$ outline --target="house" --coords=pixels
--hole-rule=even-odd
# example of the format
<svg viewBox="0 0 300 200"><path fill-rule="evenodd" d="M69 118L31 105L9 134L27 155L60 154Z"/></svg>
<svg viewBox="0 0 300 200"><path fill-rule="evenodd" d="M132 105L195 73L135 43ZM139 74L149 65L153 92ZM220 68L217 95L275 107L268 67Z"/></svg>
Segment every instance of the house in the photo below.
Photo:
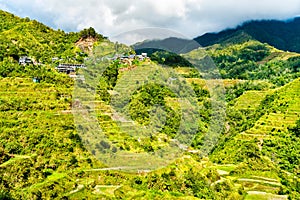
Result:
<svg viewBox="0 0 300 200"><path fill-rule="evenodd" d="M123 56L119 59L121 60L128 59L130 57L128 56Z"/></svg>
<svg viewBox="0 0 300 200"><path fill-rule="evenodd" d="M132 60L137 59L141 60L141 61L149 58L148 56L147 58L147 53L141 53L141 55L139 55L131 54L127 56L128 55L117 55L117 54L112 58L109 59L111 60L115 60L120 59L122 61L127 59Z"/></svg>
<svg viewBox="0 0 300 200"><path fill-rule="evenodd" d="M136 57L140 60L144 60L144 57L141 55L137 55Z"/></svg>
<svg viewBox="0 0 300 200"><path fill-rule="evenodd" d="M34 83L40 83L40 79L36 77L35 77L32 79Z"/></svg>
<svg viewBox="0 0 300 200"><path fill-rule="evenodd" d="M63 73L70 74L71 72L75 72L76 71L76 67L72 65L66 64L59 64L56 68L56 70Z"/></svg>
<svg viewBox="0 0 300 200"><path fill-rule="evenodd" d="M136 55L132 54L128 56L130 60L131 59L134 59Z"/></svg>
<svg viewBox="0 0 300 200"><path fill-rule="evenodd" d="M23 56L19 58L19 65L23 65L32 64L33 63L31 59L30 58L26 56Z"/></svg>
<svg viewBox="0 0 300 200"><path fill-rule="evenodd" d="M56 68L57 71L68 74L76 72L76 69L81 68L86 68L84 64L59 64Z"/></svg>
<svg viewBox="0 0 300 200"><path fill-rule="evenodd" d="M60 59L57 57L53 57L52 60L52 62L54 62Z"/></svg>
<svg viewBox="0 0 300 200"><path fill-rule="evenodd" d="M147 53L141 53L141 55L137 55L136 57L140 60L144 60L148 58L147 55Z"/></svg>

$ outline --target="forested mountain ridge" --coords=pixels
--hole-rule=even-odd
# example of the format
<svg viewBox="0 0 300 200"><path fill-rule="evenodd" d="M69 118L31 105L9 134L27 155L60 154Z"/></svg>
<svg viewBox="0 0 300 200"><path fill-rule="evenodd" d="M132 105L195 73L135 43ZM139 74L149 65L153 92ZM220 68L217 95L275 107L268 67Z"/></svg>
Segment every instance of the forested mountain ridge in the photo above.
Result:
<svg viewBox="0 0 300 200"><path fill-rule="evenodd" d="M176 38L172 37L160 40L148 40L134 44L133 47L138 50L147 48L160 49L163 47L163 49L176 53L186 53L201 46L206 47L216 44L229 45L233 44L237 44L246 42L250 40L256 40L262 43L266 43L278 49L286 51L296 52L300 53L300 28L300 17L296 17L287 21L273 20L254 20L246 22L240 25L235 28L229 29L224 30L217 33L206 33L193 39L188 39ZM152 52L148 50L150 53Z"/></svg>
<svg viewBox="0 0 300 200"><path fill-rule="evenodd" d="M248 39L252 39L257 40L263 43L267 43L276 48L287 51L300 52L300 17L288 21L270 20L255 20L244 23L236 28L225 30L218 33L207 33L194 39L202 46L209 46L214 44L223 43L228 39L234 37L239 37L239 40L247 41Z"/></svg>
<svg viewBox="0 0 300 200"><path fill-rule="evenodd" d="M95 140L93 151L88 151L79 131L85 129L74 122L73 110L74 81L66 75L55 70L56 61L52 62L52 58L56 57L63 62L82 63L88 52L92 55L85 63L87 67L86 72L93 75L93 67L97 69L97 53L113 57L115 49L124 47L124 56L133 52L131 48L110 42L92 29L86 29L79 33L66 33L54 30L38 22L20 18L6 12L1 12L1 26L0 37L5 42L1 43L0 80L0 199L288 199L299 199L299 133L300 127L299 108L299 54L281 51L265 43L250 39L246 41L233 37L227 39L227 44L216 44L205 48L205 53L197 49L186 54L178 55L167 52L155 53L152 60L147 59L143 60L135 59L126 62L119 59L111 59L101 78L96 81L94 106L96 119L111 143ZM200 109L200 120L194 123L198 126L197 134L183 156L175 160L167 166L151 171L142 170L131 173L110 169L96 158L102 152L113 150L111 155L121 150L130 153L142 152L151 154L169 144L178 129L181 114L178 110L178 99L169 89L158 84L144 82L144 78L150 75L149 80L160 76L160 72L167 69L174 71L182 82L189 85L193 90ZM203 78L205 73L220 73L223 79L215 88L224 87L225 96L226 114L218 143L207 157L200 157L199 153L213 113L211 105L215 100L207 87L208 82L214 85L215 79L208 80ZM135 138L130 134L135 125L148 126L152 117L151 109L156 104L164 108L167 122L163 129L153 133L150 137ZM115 118L111 101L117 91L123 87L133 93L127 106L132 120L118 123ZM216 71L209 71L204 63L199 73L185 58L206 58L205 54L213 59L217 67ZM41 64L18 65L18 58L25 54ZM92 35L94 44L80 43ZM32 77L40 77L41 83L34 83ZM132 82L117 82L127 77ZM127 160L123 158L118 162L126 165Z"/></svg>

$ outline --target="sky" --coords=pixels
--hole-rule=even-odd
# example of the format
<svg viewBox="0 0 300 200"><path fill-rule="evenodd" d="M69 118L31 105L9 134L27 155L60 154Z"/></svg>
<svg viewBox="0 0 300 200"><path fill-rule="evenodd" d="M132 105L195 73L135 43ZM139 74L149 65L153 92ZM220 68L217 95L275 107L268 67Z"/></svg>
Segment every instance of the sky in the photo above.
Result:
<svg viewBox="0 0 300 200"><path fill-rule="evenodd" d="M110 38L116 38L124 33L130 33L131 37L126 34L127 43L150 38L147 36L137 34L135 30L148 30L143 32L147 32L155 30L151 37L165 37L166 35L175 36L181 35L182 37L193 38L201 35L207 32L217 32L227 28L232 28L248 20L263 19L274 19L285 20L296 16L300 16L300 0L196 0L95 0L0 0L0 9L7 11L19 16L35 19L55 29L60 29L68 32L82 30L83 28L94 27L96 31Z"/></svg>

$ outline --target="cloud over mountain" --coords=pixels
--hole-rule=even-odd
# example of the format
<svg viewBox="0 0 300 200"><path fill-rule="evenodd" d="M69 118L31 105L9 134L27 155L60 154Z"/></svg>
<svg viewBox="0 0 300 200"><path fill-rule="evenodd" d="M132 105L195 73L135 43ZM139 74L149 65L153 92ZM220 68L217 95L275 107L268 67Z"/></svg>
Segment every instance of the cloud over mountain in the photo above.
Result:
<svg viewBox="0 0 300 200"><path fill-rule="evenodd" d="M46 1L40 0L0 0L0 9L7 10L23 17L27 16L31 18L41 21L55 28L59 28L68 31L76 31L91 26L95 27L98 32L111 36L126 31L143 28L154 27L166 28L174 30L190 37L194 37L205 32L218 31L225 28L235 26L240 23L252 19L287 19L300 14L300 0L242 0L238 1L234 0L165 0L161 1L147 0L112 0L90 0L86 1L82 0L50 0Z"/></svg>

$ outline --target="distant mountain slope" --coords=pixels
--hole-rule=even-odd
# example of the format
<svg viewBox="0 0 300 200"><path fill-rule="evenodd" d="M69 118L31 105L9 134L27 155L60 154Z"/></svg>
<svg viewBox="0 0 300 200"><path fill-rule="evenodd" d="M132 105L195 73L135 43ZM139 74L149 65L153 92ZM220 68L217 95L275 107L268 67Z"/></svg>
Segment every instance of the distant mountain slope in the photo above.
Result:
<svg viewBox="0 0 300 200"><path fill-rule="evenodd" d="M158 62L160 64L171 66L180 66L185 67L192 66L189 62L179 55L177 54L182 54L187 53L201 46L196 42L197 41L179 38L171 37L166 39L158 40L148 40L134 44L132 47L135 51L137 54L146 53L147 53L151 60L154 61Z"/></svg>
<svg viewBox="0 0 300 200"><path fill-rule="evenodd" d="M185 39L179 38L172 37L161 40L148 40L134 44L132 47L139 53L143 51L146 52L151 53L158 50L164 50L179 54L188 52L199 47L199 43L198 45L196 41Z"/></svg>
<svg viewBox="0 0 300 200"><path fill-rule="evenodd" d="M238 36L245 41L250 38L257 40L264 43L267 43L279 49L289 51L300 52L300 19L299 17L289 21L265 20L257 21L253 21L247 22L240 26L234 29L230 29L222 31L218 33L208 33L201 36L194 38L201 46L208 46L226 41L227 39Z"/></svg>
<svg viewBox="0 0 300 200"><path fill-rule="evenodd" d="M220 32L216 33L207 33L201 36L197 37L192 40L178 38L172 37L161 40L147 40L133 45L133 48L139 51L147 48L156 49L163 49L168 50L175 53L186 53L190 51L199 47L197 43L201 46L205 47L210 46L216 44L236 44L245 42L251 40L257 40L263 43L267 43L272 46L276 47L278 49L287 51L291 51L300 53L300 17L294 19L289 21L269 20L252 21L246 22L236 28L224 30Z"/></svg>

